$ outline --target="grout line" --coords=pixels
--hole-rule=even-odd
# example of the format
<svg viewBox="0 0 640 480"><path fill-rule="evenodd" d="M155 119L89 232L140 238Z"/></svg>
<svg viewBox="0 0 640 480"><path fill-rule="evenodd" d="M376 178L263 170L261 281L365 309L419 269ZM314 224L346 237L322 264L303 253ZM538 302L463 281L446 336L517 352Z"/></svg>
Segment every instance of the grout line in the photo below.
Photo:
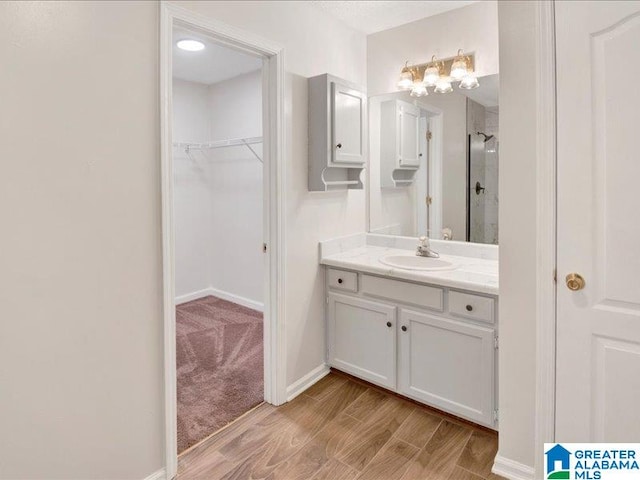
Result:
<svg viewBox="0 0 640 480"><path fill-rule="evenodd" d="M486 477L484 477L475 472L456 464L456 467L461 469L481 479L486 480Z"/></svg>

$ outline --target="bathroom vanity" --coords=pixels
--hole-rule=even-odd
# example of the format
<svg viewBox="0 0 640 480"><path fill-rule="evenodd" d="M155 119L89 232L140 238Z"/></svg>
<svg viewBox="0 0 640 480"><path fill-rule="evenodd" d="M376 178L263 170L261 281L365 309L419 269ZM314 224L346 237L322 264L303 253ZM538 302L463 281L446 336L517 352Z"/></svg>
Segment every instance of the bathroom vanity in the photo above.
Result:
<svg viewBox="0 0 640 480"><path fill-rule="evenodd" d="M493 429L497 429L498 274L497 269L497 246L462 244L458 242L434 242L433 249L442 253L438 260L415 256L417 239L368 234L320 243L320 261L325 267L326 290L327 362L330 366L418 401Z"/></svg>

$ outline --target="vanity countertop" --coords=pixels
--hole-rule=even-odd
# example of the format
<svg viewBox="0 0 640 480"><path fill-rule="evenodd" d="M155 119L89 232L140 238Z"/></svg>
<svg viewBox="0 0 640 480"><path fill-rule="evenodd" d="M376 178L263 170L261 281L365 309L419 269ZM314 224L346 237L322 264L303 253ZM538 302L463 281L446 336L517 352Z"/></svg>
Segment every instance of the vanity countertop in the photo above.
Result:
<svg viewBox="0 0 640 480"><path fill-rule="evenodd" d="M462 289L492 295L498 295L499 289L498 260L443 254L439 257L454 264L456 268L452 270L439 271L410 270L391 267L380 262L380 258L390 255L412 255L412 252L405 249L368 245L364 245L321 257L320 263L324 265L405 280L422 283Z"/></svg>

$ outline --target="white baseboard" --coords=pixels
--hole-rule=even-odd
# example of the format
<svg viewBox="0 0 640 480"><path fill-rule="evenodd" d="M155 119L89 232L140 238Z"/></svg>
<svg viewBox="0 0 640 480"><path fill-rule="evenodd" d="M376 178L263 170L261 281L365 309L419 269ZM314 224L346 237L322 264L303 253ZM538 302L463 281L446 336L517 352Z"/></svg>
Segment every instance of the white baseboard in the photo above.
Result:
<svg viewBox="0 0 640 480"><path fill-rule="evenodd" d="M287 401L290 401L309 388L331 372L327 364L322 364L295 382L291 385L287 387Z"/></svg>
<svg viewBox="0 0 640 480"><path fill-rule="evenodd" d="M264 312L264 305L262 302L258 302L231 293L216 289L212 287L207 288L176 297L175 300L176 305L199 299L208 296L214 296L260 312Z"/></svg>
<svg viewBox="0 0 640 480"><path fill-rule="evenodd" d="M165 468L163 468L159 470L144 478L146 479L143 480L166 480L166 472Z"/></svg>
<svg viewBox="0 0 640 480"><path fill-rule="evenodd" d="M207 296L212 295L211 288L206 288L201 290L195 291L184 295L176 296L175 300L175 304L177 305L199 299Z"/></svg>
<svg viewBox="0 0 640 480"><path fill-rule="evenodd" d="M498 454L495 458L492 473L496 474L511 480L534 480L535 476L535 469L532 467L503 457Z"/></svg>

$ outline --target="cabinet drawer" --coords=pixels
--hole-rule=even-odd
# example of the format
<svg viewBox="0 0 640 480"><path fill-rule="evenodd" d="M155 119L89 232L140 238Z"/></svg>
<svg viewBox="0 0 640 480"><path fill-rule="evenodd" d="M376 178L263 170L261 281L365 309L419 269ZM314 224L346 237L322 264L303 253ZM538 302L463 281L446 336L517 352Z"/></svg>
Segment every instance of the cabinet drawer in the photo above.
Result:
<svg viewBox="0 0 640 480"><path fill-rule="evenodd" d="M438 311L443 311L443 290L439 288L376 277L368 275L362 275L362 292L368 295L422 307L432 309Z"/></svg>
<svg viewBox="0 0 640 480"><path fill-rule="evenodd" d="M358 292L358 282L357 273L339 270L330 268L328 271L328 282L330 288L335 289L352 292Z"/></svg>
<svg viewBox="0 0 640 480"><path fill-rule="evenodd" d="M449 311L452 315L481 321L494 324L494 299L471 294L469 294L453 291L449 291Z"/></svg>

